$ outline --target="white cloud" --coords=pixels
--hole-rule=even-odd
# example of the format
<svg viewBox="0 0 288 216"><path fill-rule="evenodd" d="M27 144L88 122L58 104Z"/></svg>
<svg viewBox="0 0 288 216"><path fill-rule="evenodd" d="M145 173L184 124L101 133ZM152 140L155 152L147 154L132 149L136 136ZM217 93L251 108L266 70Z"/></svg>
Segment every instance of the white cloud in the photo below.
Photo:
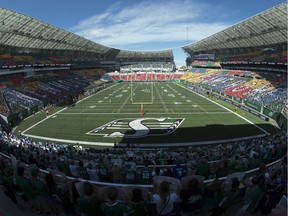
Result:
<svg viewBox="0 0 288 216"><path fill-rule="evenodd" d="M212 12L216 8L212 8L208 5L191 0L175 1L157 1L149 0L138 3L136 0L134 4L123 8L119 3L111 6L109 9L100 14L95 15L79 22L76 26L69 29L79 35L96 42L104 45L117 48L124 47L129 47L129 45L151 42L162 43L160 42L187 41L187 26L188 28L188 36L189 42L199 40L228 27L228 24L219 22L211 23L211 17L216 16L216 13L220 11ZM209 22L204 20L208 17ZM148 50L154 48L149 48L146 46Z"/></svg>

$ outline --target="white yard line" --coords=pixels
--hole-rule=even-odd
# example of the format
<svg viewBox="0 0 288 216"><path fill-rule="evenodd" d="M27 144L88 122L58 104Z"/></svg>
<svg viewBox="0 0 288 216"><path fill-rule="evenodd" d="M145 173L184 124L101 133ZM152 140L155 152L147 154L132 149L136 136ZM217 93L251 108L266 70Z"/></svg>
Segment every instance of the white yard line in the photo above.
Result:
<svg viewBox="0 0 288 216"><path fill-rule="evenodd" d="M105 91L109 89L118 85L120 84L118 83L116 84L111 86L105 89L103 89L97 92L96 93L89 96L81 100L76 102L76 104L85 100L100 93L100 92ZM95 106L100 104L98 103L95 104L94 102L90 105L89 106L89 108L82 109L81 113L91 108L90 107L91 106Z"/></svg>
<svg viewBox="0 0 288 216"><path fill-rule="evenodd" d="M129 100L130 98L131 100L131 95L129 95L122 105L121 105L119 109L118 107L117 113L119 113L127 103ZM132 94L133 94L139 85L139 83L133 90Z"/></svg>
<svg viewBox="0 0 288 216"><path fill-rule="evenodd" d="M169 111L166 105L163 100L162 96L160 94L156 85L154 83L155 89L159 97L160 101L164 108L165 112L165 113L169 113Z"/></svg>
<svg viewBox="0 0 288 216"><path fill-rule="evenodd" d="M64 107L64 108L54 113L47 118L45 118L41 120L33 125L29 127L22 132L23 135L25 135L25 132L31 129L39 124L52 117L58 114L68 108L69 107ZM98 92L96 92L96 93L82 99L76 102L76 104L77 104L97 94L103 91L104 90L106 89L103 89ZM114 87L115 85L108 87L107 89ZM118 85L117 83L116 85Z"/></svg>
<svg viewBox="0 0 288 216"><path fill-rule="evenodd" d="M207 111L202 107L198 104L192 102L191 106L192 105L197 105L197 107L198 107L206 113L210 113ZM171 88L169 89L173 89L171 90L176 91L174 88L169 85L167 86ZM186 101L186 97L185 100L183 98L183 101L187 102Z"/></svg>

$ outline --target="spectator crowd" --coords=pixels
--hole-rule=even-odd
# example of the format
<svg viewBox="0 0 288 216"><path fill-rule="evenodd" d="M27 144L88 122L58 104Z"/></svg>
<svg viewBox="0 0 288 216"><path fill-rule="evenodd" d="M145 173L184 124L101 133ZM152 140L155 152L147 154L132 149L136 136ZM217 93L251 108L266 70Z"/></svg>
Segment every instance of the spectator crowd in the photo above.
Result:
<svg viewBox="0 0 288 216"><path fill-rule="evenodd" d="M236 203L239 215L247 213L261 212L268 215L286 193L287 182L286 133L281 130L279 133L256 139L232 143L172 149L156 149L140 150L138 146L130 145L128 149L83 149L80 145L73 146L35 141L21 135L2 133L0 149L3 154L0 160L0 184L5 194L15 203L23 208L29 206L29 209L43 214L62 215L92 215L96 212L103 215L123 215L151 215L156 212L160 215L187 215L195 211L209 215L220 215ZM243 179L244 175L235 175L254 168L259 168L258 173L251 179ZM282 158L282 164L269 170L264 165ZM227 176L225 183L220 182L219 178ZM210 184L204 184L204 180L209 180ZM40 169L46 170L40 173Z"/></svg>

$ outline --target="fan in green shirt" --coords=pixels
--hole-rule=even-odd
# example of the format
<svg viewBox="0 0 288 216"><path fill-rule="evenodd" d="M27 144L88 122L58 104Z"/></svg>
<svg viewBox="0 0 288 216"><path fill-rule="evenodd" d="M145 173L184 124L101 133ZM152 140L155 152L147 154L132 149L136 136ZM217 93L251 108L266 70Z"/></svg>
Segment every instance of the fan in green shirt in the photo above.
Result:
<svg viewBox="0 0 288 216"><path fill-rule="evenodd" d="M240 193L239 189L240 183L238 179L237 178L233 178L232 181L231 190L224 192L222 200L220 201L218 205L214 208L212 213L211 216L218 216L223 214L235 201L239 199Z"/></svg>
<svg viewBox="0 0 288 216"><path fill-rule="evenodd" d="M133 216L146 216L148 212L147 211L147 203L143 200L142 196L142 192L140 188L136 188L132 190L132 200L131 198L132 204L131 202L133 211L134 212L130 215Z"/></svg>
<svg viewBox="0 0 288 216"><path fill-rule="evenodd" d="M133 170L126 170L125 173L125 182L128 184L134 184L136 180L136 172Z"/></svg>
<svg viewBox="0 0 288 216"><path fill-rule="evenodd" d="M146 166L141 170L141 183L146 184L151 184L152 182L152 170Z"/></svg>
<svg viewBox="0 0 288 216"><path fill-rule="evenodd" d="M207 159L204 157L202 157L200 162L197 166L196 169L196 173L194 174L204 176L206 180L209 177L210 173L210 168L208 162L207 164Z"/></svg>
<svg viewBox="0 0 288 216"><path fill-rule="evenodd" d="M104 203L101 204L101 210L104 212L105 216L123 216L128 214L132 212L132 209L125 203L117 201L118 192L117 188L113 187L109 187L107 190L107 196L109 200L108 202Z"/></svg>
<svg viewBox="0 0 288 216"><path fill-rule="evenodd" d="M50 194L47 186L44 182L37 178L39 171L39 169L37 168L33 168L31 171L31 180L30 180L33 187L38 195L44 198L49 198L50 196Z"/></svg>
<svg viewBox="0 0 288 216"><path fill-rule="evenodd" d="M241 210L245 212L253 212L253 211L257 206L259 202L262 198L264 194L264 187L265 189L264 182L264 177L263 175L259 175L252 178L253 187L248 191L248 192L245 198L245 200Z"/></svg>
<svg viewBox="0 0 288 216"><path fill-rule="evenodd" d="M85 182L83 186L84 194L84 196L78 198L76 206L75 205L76 211L80 211L78 212L83 213L88 216L94 216L95 214L100 215L98 216L104 215L101 209L100 210L101 201L96 195L94 192L94 189L91 183L87 182Z"/></svg>
<svg viewBox="0 0 288 216"><path fill-rule="evenodd" d="M99 165L99 177L101 180L102 181L108 181L110 180L109 175L109 167L106 165L108 164L102 163L100 164Z"/></svg>
<svg viewBox="0 0 288 216"><path fill-rule="evenodd" d="M22 164L18 164L17 166L17 170L16 183L24 193L24 194L28 200L32 200L36 198L37 194L33 187L31 183L28 179L24 177L24 170L25 170Z"/></svg>

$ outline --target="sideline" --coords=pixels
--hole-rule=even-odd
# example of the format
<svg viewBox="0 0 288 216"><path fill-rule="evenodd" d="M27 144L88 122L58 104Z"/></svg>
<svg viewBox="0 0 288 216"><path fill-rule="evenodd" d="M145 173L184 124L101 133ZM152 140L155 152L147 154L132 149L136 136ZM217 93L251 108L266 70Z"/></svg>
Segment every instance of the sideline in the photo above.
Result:
<svg viewBox="0 0 288 216"><path fill-rule="evenodd" d="M68 106L67 106L62 109L43 119L33 125L22 131L23 136L24 135L27 136L29 135L24 133L26 132L39 124L50 118L51 118L61 112L68 108ZM113 87L118 85L119 83L116 84L111 86L105 89L103 89L99 91L94 94L88 96L76 102L75 104L77 104L87 99L88 99L93 96L105 90L107 90ZM32 117L30 116L26 118ZM17 128L16 126L15 131Z"/></svg>
<svg viewBox="0 0 288 216"><path fill-rule="evenodd" d="M201 97L206 99L215 104L232 113L236 115L240 118L241 118L247 122L251 124L263 132L268 135L270 135L270 133L265 130L249 120L245 118L237 113L234 112L228 108L212 100L211 99L204 96L196 92L195 93L194 91L184 87L185 86L183 86L179 84L175 84L183 88L188 90L189 91L193 92L193 93L199 95L197 96L201 96Z"/></svg>
<svg viewBox="0 0 288 216"><path fill-rule="evenodd" d="M189 142L169 143L157 143L141 144L137 144L138 146L142 148L157 148L178 147L183 147L204 145L213 144L220 144L232 142L248 140L257 138L261 138L266 136L266 134L259 134L261 135L249 136L243 137L230 139L220 140L207 141ZM27 137L34 138L44 140L53 141L63 143L73 144L82 145L99 146L114 147L114 143L96 142L85 141L77 140L73 140L61 139L46 137L39 136L26 134L22 134ZM119 147L126 147L128 143L117 143L116 146Z"/></svg>

